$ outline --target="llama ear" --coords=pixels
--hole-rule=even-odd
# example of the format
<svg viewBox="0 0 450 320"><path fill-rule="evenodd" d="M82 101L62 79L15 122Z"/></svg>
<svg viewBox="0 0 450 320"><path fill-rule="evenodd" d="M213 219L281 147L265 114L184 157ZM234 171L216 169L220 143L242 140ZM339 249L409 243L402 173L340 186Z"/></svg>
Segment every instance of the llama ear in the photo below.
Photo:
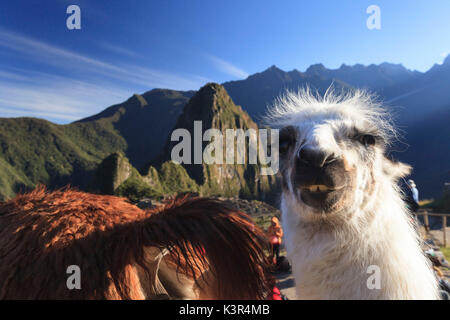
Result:
<svg viewBox="0 0 450 320"><path fill-rule="evenodd" d="M394 179L399 179L407 176L411 173L412 169L410 165L403 163L399 161L395 161L385 157L385 160L383 164L383 172Z"/></svg>

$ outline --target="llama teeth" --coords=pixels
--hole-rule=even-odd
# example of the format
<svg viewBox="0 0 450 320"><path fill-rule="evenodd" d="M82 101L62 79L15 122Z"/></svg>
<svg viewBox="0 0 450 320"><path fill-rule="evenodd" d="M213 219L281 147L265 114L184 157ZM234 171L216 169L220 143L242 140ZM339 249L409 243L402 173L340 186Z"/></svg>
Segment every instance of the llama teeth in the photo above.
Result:
<svg viewBox="0 0 450 320"><path fill-rule="evenodd" d="M312 185L305 188L307 189L311 192L323 192L328 191L331 189L324 185Z"/></svg>

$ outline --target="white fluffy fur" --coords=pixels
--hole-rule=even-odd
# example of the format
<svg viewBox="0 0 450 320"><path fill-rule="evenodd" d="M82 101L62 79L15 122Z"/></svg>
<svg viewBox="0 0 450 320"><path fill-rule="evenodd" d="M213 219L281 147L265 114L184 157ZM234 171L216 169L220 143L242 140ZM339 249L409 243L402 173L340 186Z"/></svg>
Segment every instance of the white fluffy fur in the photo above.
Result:
<svg viewBox="0 0 450 320"><path fill-rule="evenodd" d="M322 149L330 149L335 154L346 159L349 165L356 170L356 185L352 193L352 203L342 211L325 214L316 211L302 202L290 184L289 190L283 192L281 200L282 222L285 233L285 241L288 257L292 265L299 299L438 299L437 284L429 262L420 248L420 239L411 222L396 182L400 175L405 173L404 167L397 167L383 156L385 146L375 147L376 152L361 156L361 151L352 150L352 143L334 141L335 133L345 137L345 133L355 127L365 132L374 130L387 141L395 134L388 116L379 105L366 92L358 91L337 95L330 91L323 98L313 94L308 90L303 90L296 93L288 93L279 99L269 114L270 123L280 126L292 125L298 128L301 136L299 139ZM379 289L369 289L367 284L372 274L367 272L372 265L378 266L381 273L381 285ZM296 148L301 148L300 143Z"/></svg>

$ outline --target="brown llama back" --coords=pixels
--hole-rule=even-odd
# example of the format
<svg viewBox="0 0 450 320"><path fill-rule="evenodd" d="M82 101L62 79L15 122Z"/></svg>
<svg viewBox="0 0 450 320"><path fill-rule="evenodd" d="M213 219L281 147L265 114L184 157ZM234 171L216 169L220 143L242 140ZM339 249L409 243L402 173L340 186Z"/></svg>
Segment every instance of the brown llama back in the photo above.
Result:
<svg viewBox="0 0 450 320"><path fill-rule="evenodd" d="M176 283L182 279L192 281L195 298L226 299L264 299L270 291L273 281L269 273L269 264L264 253L263 235L242 212L238 212L216 200L204 198L177 198L160 208L150 211L144 211L129 203L123 198L85 193L70 189L51 192L39 188L27 194L19 195L14 199L0 204L0 299L115 299L188 298L183 291L187 281ZM66 283L68 276L67 267L71 265L78 265L81 271L81 289L68 290ZM168 252L156 261L155 256L164 251Z"/></svg>

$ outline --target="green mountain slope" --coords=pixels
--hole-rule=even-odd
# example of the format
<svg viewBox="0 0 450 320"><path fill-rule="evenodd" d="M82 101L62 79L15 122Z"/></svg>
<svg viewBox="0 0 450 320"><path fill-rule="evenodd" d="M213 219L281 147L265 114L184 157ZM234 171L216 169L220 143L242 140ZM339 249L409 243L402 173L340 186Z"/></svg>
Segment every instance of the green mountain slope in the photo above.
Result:
<svg viewBox="0 0 450 320"><path fill-rule="evenodd" d="M330 70L320 65L313 65L305 72L293 71L285 72L274 66L262 72L250 76L246 79L224 83L227 94L222 94L219 85L204 86L202 94L190 101L189 112L183 112L184 108L196 92L155 89L140 95L134 95L124 102L110 107L95 115L67 125L57 125L44 120L32 118L0 118L0 199L13 196L17 191L31 188L38 183L47 184L51 189L68 183L83 188L88 186L98 165L110 154L120 152L144 180L155 186L155 192L166 192L155 181L160 179L160 171L149 170L148 163L157 164L159 169L167 158L167 138L175 126L193 130L190 124L197 118L205 123L203 130L214 128L257 127L252 121L244 120L249 117L258 122L267 105L271 104L274 98L286 89L294 89L307 85L322 92L333 82L336 88L365 87L376 90L391 106L398 123L405 134L408 149L403 145L393 148L402 152L394 153L397 158L416 166L412 177L422 187L421 196L434 197L441 193L443 180L448 182L447 157L445 152L449 137L447 133L449 91L445 90L450 78L450 57L424 74L409 71L400 66L386 64L366 66L344 66L335 70ZM258 194L262 182L251 172L258 172L255 168L183 166L184 172L177 168L177 173L182 177L185 173L194 180L200 191L234 193ZM224 168L233 172L233 182L225 184L221 179L210 178L225 175ZM233 101L242 106L246 112L234 105ZM174 168L170 165L165 172ZM164 179L172 178L168 174Z"/></svg>
<svg viewBox="0 0 450 320"><path fill-rule="evenodd" d="M184 168L169 161L165 162L158 172L154 167L149 167L146 174L142 175L132 166L127 158L121 152L115 152L108 156L101 162L96 171L88 190L92 192L106 194L112 194L127 197L132 201L136 202L145 197L160 198L170 195L187 192L198 192L199 188L195 181L190 178Z"/></svg>
<svg viewBox="0 0 450 320"><path fill-rule="evenodd" d="M126 156L134 166L140 169L152 159L158 155L163 147L169 132L175 124L185 105L195 92L191 91L179 91L163 89L155 89L140 95L135 94L123 103L109 107L100 113L91 117L80 120L78 123L89 123L100 120L110 124L125 141L127 145L126 149L123 149Z"/></svg>
<svg viewBox="0 0 450 320"><path fill-rule="evenodd" d="M261 164L248 164L248 140L247 142L245 164L182 164L189 176L197 183L201 194L207 195L238 196L246 198L266 198L275 186L275 176L265 176L260 174ZM194 121L202 121L202 133L209 129L217 129L225 135L225 129L254 129L258 135L258 127L241 107L235 105L223 86L213 83L209 83L200 89L197 93L188 103L176 123L174 129L186 129L192 138L191 149L191 155L194 155ZM171 141L169 137L162 153L152 164L158 168L171 159L171 151L179 142ZM202 142L202 151L211 142ZM226 142L224 138L223 143L226 149ZM223 157L225 163L225 153Z"/></svg>
<svg viewBox="0 0 450 320"><path fill-rule="evenodd" d="M177 164L171 161L171 150L177 142L172 142L169 135L162 153L140 174L123 153L117 152L110 155L104 159L98 167L93 182L90 186L90 190L95 192L125 196L134 201L147 197L160 197L185 192L193 192L208 196L214 196L241 197L251 199L262 199L273 202L275 198L274 190L277 188L275 176L265 176L260 174L261 165L259 163L253 164L248 164L248 153L244 164ZM258 135L258 127L241 107L235 105L221 85L209 83L202 88L187 103L176 123L174 129L186 129L194 139L194 121L202 121L202 134L207 130L213 128L225 133L225 129L241 129L245 131L252 128ZM206 146L209 142L203 142L202 151ZM236 148L236 139L232 145ZM226 141L224 140L224 148L226 148ZM193 148L193 143L189 146Z"/></svg>
<svg viewBox="0 0 450 320"><path fill-rule="evenodd" d="M51 188L55 188L69 184L85 189L89 184L99 163L112 152L123 152L135 167L141 168L160 152L170 130L192 93L169 90L155 89L141 95L134 95L125 102L108 108L96 115L67 125L58 125L45 120L33 118L0 118L0 199L12 197L15 193L32 188L37 184L44 184Z"/></svg>
<svg viewBox="0 0 450 320"><path fill-rule="evenodd" d="M124 140L114 130L109 124L102 121L91 123L81 123L66 125L57 125L44 120L32 118L9 118L0 120L0 166L1 170L0 177L0 197L4 198L13 196L16 192L31 188L39 182L54 187L64 185L68 183L85 188L86 183L96 166L105 156L114 151L124 149L126 145Z"/></svg>

